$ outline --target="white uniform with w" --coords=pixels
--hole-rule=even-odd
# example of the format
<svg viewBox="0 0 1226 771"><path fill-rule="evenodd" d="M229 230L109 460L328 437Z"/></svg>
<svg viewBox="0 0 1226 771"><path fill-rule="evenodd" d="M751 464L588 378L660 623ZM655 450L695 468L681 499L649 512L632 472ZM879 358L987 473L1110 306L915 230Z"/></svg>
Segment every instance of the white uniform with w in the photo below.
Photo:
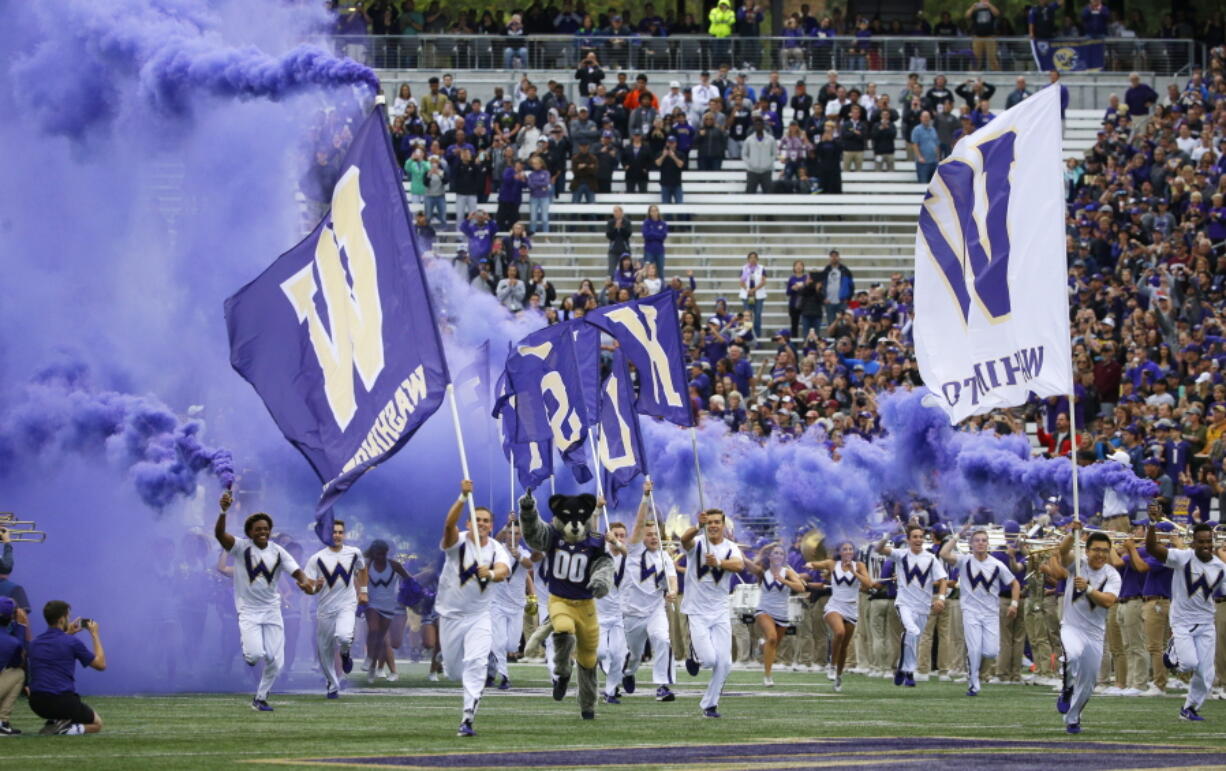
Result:
<svg viewBox="0 0 1226 771"><path fill-rule="evenodd" d="M283 574L292 574L301 568L283 547L271 541L264 549L257 548L251 540L236 537L228 554L235 560L234 579L234 593L244 659L251 667L263 660L264 666L255 699L265 700L284 663L284 630L281 612L281 597L276 583Z"/></svg>
<svg viewBox="0 0 1226 771"><path fill-rule="evenodd" d="M732 572L706 565L707 554L713 554L721 563L733 559L743 559L742 552L736 544L726 539L717 544L711 544L704 534L694 538L687 553L686 589L681 608L688 617L692 654L702 667L712 669L712 678L700 703L703 710L716 707L723 687L731 668L731 630L729 608Z"/></svg>
<svg viewBox="0 0 1226 771"><path fill-rule="evenodd" d="M311 556L304 571L309 579L324 579L324 585L316 597L316 647L318 660L324 674L328 691L338 691L340 686L335 666L335 655L347 655L354 638L357 603L357 596L354 579L366 563L361 551L355 547L346 545L337 550L325 547Z"/></svg>
<svg viewBox="0 0 1226 771"><path fill-rule="evenodd" d="M607 696L614 696L621 681L623 669L626 663L627 649L626 631L623 621L623 612L621 588L627 571L627 556L613 554L610 546L606 543L606 551L612 555L614 571L612 587L606 596L596 600L596 604L600 635L599 633L597 660L598 664L605 674L605 684L604 691Z"/></svg>
<svg viewBox="0 0 1226 771"><path fill-rule="evenodd" d="M1066 565L1070 574L1066 584L1061 623L1061 640L1064 652L1064 690L1072 689L1069 701L1070 707L1064 718L1066 725L1079 724L1083 710L1092 694L1101 662L1108 609L1094 602L1089 596L1089 590L1119 596L1121 576L1109 563L1097 570L1091 570L1083 557L1077 574L1087 579L1088 587L1087 592L1079 592L1074 588L1073 563L1071 555Z"/></svg>
<svg viewBox="0 0 1226 771"><path fill-rule="evenodd" d="M894 562L897 587L895 606L904 630L898 669L902 672L912 674L916 671L918 642L930 614L934 589L939 581L948 577L942 562L931 551L922 551L917 555L909 549L893 549L888 556Z"/></svg>
<svg viewBox="0 0 1226 771"><path fill-rule="evenodd" d="M987 554L982 560L973 555L962 554L958 558L959 583L964 637L966 645L969 686L972 691L980 690L980 671L982 658L994 658L999 655L1000 641L1000 612L999 591L1008 587L1014 579L1013 573L999 560Z"/></svg>
<svg viewBox="0 0 1226 771"><path fill-rule="evenodd" d="M667 686L675 682L675 661L669 635L669 627L663 599L668 587L667 576L676 576L675 564L661 549L649 550L643 542L630 545L625 576L622 583L622 609L628 652L622 677L633 677L640 665L648 639L651 643L653 683L658 686Z"/></svg>
<svg viewBox="0 0 1226 771"><path fill-rule="evenodd" d="M1165 566L1172 568L1170 618L1172 636L1167 654L1180 672L1193 672L1184 706L1199 711L1214 681L1216 640L1214 595L1220 591L1226 579L1226 565L1216 556L1205 562L1196 557L1193 549L1168 549Z"/></svg>
<svg viewBox="0 0 1226 771"><path fill-rule="evenodd" d="M489 591L493 592L491 603L492 651L489 669L490 676L508 677L507 654L517 652L523 632L524 614L527 602L526 589L526 577L532 568L526 568L511 556L510 561L511 574L506 581L494 584ZM521 555L529 554L529 550L522 543L517 547Z"/></svg>

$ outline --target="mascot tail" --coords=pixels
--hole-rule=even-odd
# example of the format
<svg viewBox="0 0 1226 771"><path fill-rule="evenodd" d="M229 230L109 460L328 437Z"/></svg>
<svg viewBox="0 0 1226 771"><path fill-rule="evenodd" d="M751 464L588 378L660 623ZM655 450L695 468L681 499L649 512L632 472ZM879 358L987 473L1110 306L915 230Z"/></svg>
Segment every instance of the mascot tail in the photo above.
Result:
<svg viewBox="0 0 1226 771"><path fill-rule="evenodd" d="M544 644L546 640L553 631L553 626L551 621L547 620L544 624L540 625L527 640L524 647L525 655L530 651L534 651Z"/></svg>

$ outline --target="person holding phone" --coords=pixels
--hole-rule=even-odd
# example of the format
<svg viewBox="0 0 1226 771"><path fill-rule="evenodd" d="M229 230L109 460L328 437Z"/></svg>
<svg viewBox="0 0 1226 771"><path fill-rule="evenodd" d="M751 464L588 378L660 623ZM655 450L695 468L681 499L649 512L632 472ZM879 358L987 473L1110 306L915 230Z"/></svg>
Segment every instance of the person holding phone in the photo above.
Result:
<svg viewBox="0 0 1226 771"><path fill-rule="evenodd" d="M74 663L100 671L106 670L106 658L97 622L85 618L69 622L70 604L54 599L44 606L43 613L48 629L29 643L27 656L30 678L30 705L32 710L46 721L39 734L46 735L77 735L97 733L102 730L102 721L99 715L81 700L75 689ZM73 635L84 629L91 635L93 651Z"/></svg>

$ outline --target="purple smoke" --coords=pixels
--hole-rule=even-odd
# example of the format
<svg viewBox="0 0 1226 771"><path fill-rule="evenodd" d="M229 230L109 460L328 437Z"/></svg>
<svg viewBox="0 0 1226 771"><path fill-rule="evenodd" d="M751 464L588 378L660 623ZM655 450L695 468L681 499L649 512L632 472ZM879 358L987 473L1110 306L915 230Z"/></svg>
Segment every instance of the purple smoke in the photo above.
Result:
<svg viewBox="0 0 1226 771"><path fill-rule="evenodd" d="M206 447L198 438L204 424L198 420L180 418L156 398L95 389L89 384L87 368L78 361L45 370L0 412L0 475L7 477L6 484L15 484L14 475L36 474L39 468L63 463L68 455L102 458L130 477L143 503L160 511L180 497L194 496L199 472L212 472L224 487L232 487L235 476L232 454L227 450Z"/></svg>
<svg viewBox="0 0 1226 771"><path fill-rule="evenodd" d="M122 115L125 100L134 93L160 115L187 117L200 97L279 100L319 87L363 85L373 93L379 84L373 70L352 60L338 58L316 45L300 44L277 56L254 45L235 45L218 34L225 21L218 10L202 2L174 2L165 0L143 3L120 0L71 0L53 5L36 4L32 15L23 19L38 43L18 55L11 68L17 101L47 133L88 141ZM270 10L261 4L248 4L247 14L265 15ZM309 18L310 10L298 7L296 11ZM254 29L264 25L251 18Z"/></svg>

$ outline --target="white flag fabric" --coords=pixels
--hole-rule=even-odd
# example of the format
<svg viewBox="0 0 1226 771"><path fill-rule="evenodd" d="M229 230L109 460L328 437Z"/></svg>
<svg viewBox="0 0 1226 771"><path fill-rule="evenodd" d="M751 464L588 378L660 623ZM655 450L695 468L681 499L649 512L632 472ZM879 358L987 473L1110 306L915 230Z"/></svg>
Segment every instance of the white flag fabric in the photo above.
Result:
<svg viewBox="0 0 1226 771"><path fill-rule="evenodd" d="M959 141L949 157L940 164L926 192L916 236L914 340L921 376L952 423L999 408L1023 404L1031 391L1041 396L1068 395L1072 387L1063 179L1061 155L1062 129L1058 88L1047 87Z"/></svg>

